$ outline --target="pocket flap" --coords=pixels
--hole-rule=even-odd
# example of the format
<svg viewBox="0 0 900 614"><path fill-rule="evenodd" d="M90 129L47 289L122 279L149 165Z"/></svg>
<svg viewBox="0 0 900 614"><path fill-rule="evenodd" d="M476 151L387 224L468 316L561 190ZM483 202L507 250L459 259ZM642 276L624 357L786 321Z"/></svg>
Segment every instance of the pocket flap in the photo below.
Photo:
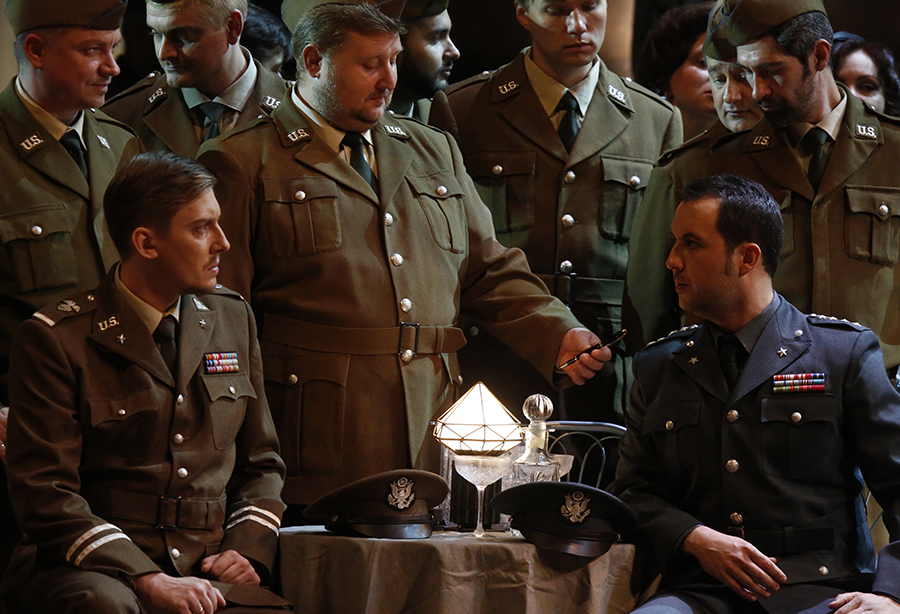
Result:
<svg viewBox="0 0 900 614"><path fill-rule="evenodd" d="M262 182L265 201L286 203L299 202L319 198L337 198L339 194L337 186L333 180L325 177L307 177L284 180L284 179L267 178L263 177Z"/></svg>
<svg viewBox="0 0 900 614"><path fill-rule="evenodd" d="M252 398L258 398L247 374L241 373L230 373L228 374L215 374L201 375L202 380L207 390L211 401L215 401L221 398L228 398L234 400L244 396Z"/></svg>
<svg viewBox="0 0 900 614"><path fill-rule="evenodd" d="M642 432L644 434L661 431L675 432L686 426L696 425L699 419L700 401L681 401L683 402L670 403L651 406L646 412Z"/></svg>
<svg viewBox="0 0 900 614"><path fill-rule="evenodd" d="M407 176L406 178L416 196L424 195L435 199L442 200L453 197L458 197L463 195L462 188L455 176L451 173L447 172L440 172L424 176Z"/></svg>
<svg viewBox="0 0 900 614"><path fill-rule="evenodd" d="M117 421L121 422L138 413L150 410L158 410L158 404L152 388L148 386L124 397L105 399L86 399L90 409L91 425L96 426L104 422Z"/></svg>
<svg viewBox="0 0 900 614"><path fill-rule="evenodd" d="M849 209L854 213L866 213L881 218L885 218L893 216L900 216L900 188L879 187L873 188L862 186L847 186L846 190Z"/></svg>
<svg viewBox="0 0 900 614"><path fill-rule="evenodd" d="M837 417L835 409L835 399L833 394L820 394L810 395L803 393L787 393L778 397L770 397L762 399L761 408L761 422L780 422L793 424L798 426L813 421L837 422Z"/></svg>
<svg viewBox="0 0 900 614"><path fill-rule="evenodd" d="M289 386L302 385L313 380L323 380L344 386L348 378L350 355L317 353L289 355L281 354L264 354L263 359L266 380Z"/></svg>
<svg viewBox="0 0 900 614"><path fill-rule="evenodd" d="M489 177L500 178L511 175L531 175L535 173L536 155L535 151L488 151L469 153L466 157L466 168L471 177Z"/></svg>
<svg viewBox="0 0 900 614"><path fill-rule="evenodd" d="M18 239L39 240L48 235L55 233L72 231L72 222L66 214L66 207L61 203L54 203L5 214L0 217L0 241L6 243Z"/></svg>
<svg viewBox="0 0 900 614"><path fill-rule="evenodd" d="M635 189L642 189L646 186L653 168L652 164L634 160L626 160L611 158L603 158L603 166L604 180L628 185Z"/></svg>

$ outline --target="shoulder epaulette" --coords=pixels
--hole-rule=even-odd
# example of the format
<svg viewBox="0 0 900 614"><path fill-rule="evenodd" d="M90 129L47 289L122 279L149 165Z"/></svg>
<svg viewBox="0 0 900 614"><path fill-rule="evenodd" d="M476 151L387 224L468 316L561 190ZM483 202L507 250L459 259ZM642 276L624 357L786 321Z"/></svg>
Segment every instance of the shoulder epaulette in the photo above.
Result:
<svg viewBox="0 0 900 614"><path fill-rule="evenodd" d="M474 84L478 84L489 80L493 74L493 71L484 71L476 75L468 78L462 81L451 85L445 90L445 94L449 96L451 94Z"/></svg>
<svg viewBox="0 0 900 614"><path fill-rule="evenodd" d="M84 292L51 304L35 312L32 316L32 318L42 322L51 328L64 319L91 312L97 308L97 303L93 294L88 292Z"/></svg>
<svg viewBox="0 0 900 614"><path fill-rule="evenodd" d="M151 72L145 77L133 85L112 97L106 101L106 104L137 94L150 87L160 78L161 73L155 72Z"/></svg>
<svg viewBox="0 0 900 614"><path fill-rule="evenodd" d="M217 283L212 293L218 295L224 296L228 296L239 299L243 301L243 296L238 292L222 285Z"/></svg>
<svg viewBox="0 0 900 614"><path fill-rule="evenodd" d="M702 133L677 146L665 152L660 158L658 162L659 166L664 166L684 152L700 145L706 144L707 148L709 146L710 138L709 131L707 130Z"/></svg>
<svg viewBox="0 0 900 614"><path fill-rule="evenodd" d="M854 322L844 318L838 318L834 316L829 316L812 313L807 315L807 319L811 324L831 326L841 326L853 329L859 331L869 330L858 322Z"/></svg>
<svg viewBox="0 0 900 614"><path fill-rule="evenodd" d="M700 325L695 324L687 326L671 331L669 334L654 341L649 342L645 347L649 347L670 339L674 339L682 337L693 333Z"/></svg>
<svg viewBox="0 0 900 614"><path fill-rule="evenodd" d="M645 97L665 107L670 110L674 110L674 106L668 101L649 89L636 82L629 77L621 77L622 81L627 88L641 94Z"/></svg>

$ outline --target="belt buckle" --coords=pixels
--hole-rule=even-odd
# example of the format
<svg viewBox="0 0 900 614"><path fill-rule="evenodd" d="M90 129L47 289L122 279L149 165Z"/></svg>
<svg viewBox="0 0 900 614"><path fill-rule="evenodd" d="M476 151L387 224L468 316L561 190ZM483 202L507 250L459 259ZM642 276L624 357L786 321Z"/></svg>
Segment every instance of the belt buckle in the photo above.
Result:
<svg viewBox="0 0 900 614"><path fill-rule="evenodd" d="M404 332L406 328L410 328L415 329L414 343L412 351L414 357L418 354L418 350L420 334L420 324L418 323L400 322L400 330L397 355L402 357L403 351Z"/></svg>
<svg viewBox="0 0 900 614"><path fill-rule="evenodd" d="M172 531L177 529L180 517L180 509L182 498L181 496L173 497L160 496L159 499L157 513L157 523L156 528L161 530ZM163 524L162 519L164 506L166 501L175 501L175 511L174 524L171 525Z"/></svg>

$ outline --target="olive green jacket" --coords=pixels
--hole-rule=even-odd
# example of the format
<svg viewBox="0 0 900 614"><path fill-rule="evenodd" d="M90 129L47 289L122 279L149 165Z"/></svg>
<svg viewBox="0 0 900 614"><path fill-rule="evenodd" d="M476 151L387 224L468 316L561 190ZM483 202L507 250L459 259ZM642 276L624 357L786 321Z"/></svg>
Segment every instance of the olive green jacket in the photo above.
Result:
<svg viewBox="0 0 900 614"><path fill-rule="evenodd" d="M85 111L83 132L87 150L89 182L82 174L66 149L41 126L17 95L14 80L0 95L0 173L5 178L0 195L0 402L7 403L6 382L12 338L19 324L44 305L57 301L77 290L94 288L119 256L107 231L102 211L103 195L117 168L142 150L140 142L127 127L96 110Z"/></svg>
<svg viewBox="0 0 900 614"><path fill-rule="evenodd" d="M132 127L148 150L167 150L184 157L195 158L201 143L190 117L190 112L179 89L168 86L165 75L153 72L144 79L108 101L103 108L106 113ZM262 116L269 115L278 105L290 86L286 81L254 60L258 72L256 85L237 121L236 127L243 126Z"/></svg>
<svg viewBox="0 0 900 614"><path fill-rule="evenodd" d="M451 137L409 118L387 115L372 128L380 189L379 194L312 130L310 121L288 101L267 119L204 144L198 159L217 175L223 227L233 247L222 258L220 280L247 295L259 320L267 389L289 474L284 494L287 503L305 503L352 480L414 463L436 471L436 447L429 422L457 398L461 384L455 354L465 341L455 325L462 312L483 323L551 378L562 336L578 323L529 271L522 252L503 248L494 237L489 214L465 172L460 153Z"/></svg>
<svg viewBox="0 0 900 614"><path fill-rule="evenodd" d="M760 182L780 204L784 220L785 235L780 264L773 280L775 289L802 312L812 312L857 321L878 335L887 368L900 364L900 229L900 120L874 112L844 89L849 99L837 140L833 146L819 191L815 192L789 145L784 132L763 119L753 129L733 135L719 128L712 137L700 136L672 154L653 174L635 221L632 253L627 276L628 294L635 316L628 332L633 341L651 341L682 325L671 275L664 265L671 244L670 229L681 188L697 178L730 171Z"/></svg>

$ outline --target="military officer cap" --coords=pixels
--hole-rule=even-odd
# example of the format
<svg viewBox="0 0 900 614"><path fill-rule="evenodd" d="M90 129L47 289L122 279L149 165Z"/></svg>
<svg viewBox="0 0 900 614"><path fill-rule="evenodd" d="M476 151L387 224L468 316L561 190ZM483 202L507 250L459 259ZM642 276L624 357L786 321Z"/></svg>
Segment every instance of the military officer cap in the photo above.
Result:
<svg viewBox="0 0 900 614"><path fill-rule="evenodd" d="M73 0L66 2L55 0L8 0L5 9L5 14L16 35L36 28L72 26L98 30L114 30L120 27L127 7L127 0Z"/></svg>
<svg viewBox="0 0 900 614"><path fill-rule="evenodd" d="M724 26L725 17L723 14L723 10L726 4L726 0L718 0L710 13L707 30L707 36L702 48L704 55L720 61L729 62L734 62L736 58L736 48L728 42Z"/></svg>
<svg viewBox="0 0 900 614"><path fill-rule="evenodd" d="M346 4L357 5L370 4L376 6L387 15L398 18L402 15L406 0L284 0L282 4L282 19L292 33L303 18L318 6L328 4Z"/></svg>
<svg viewBox="0 0 900 614"><path fill-rule="evenodd" d="M723 0L722 12L724 19L722 26L725 30L728 42L735 47L742 45L761 36L777 26L793 18L806 13L815 12L820 12L827 15L822 0Z"/></svg>
<svg viewBox="0 0 900 614"><path fill-rule="evenodd" d="M406 0L401 16L401 20L405 22L420 18L436 16L448 9L449 0Z"/></svg>
<svg viewBox="0 0 900 614"><path fill-rule="evenodd" d="M637 525L636 515L629 507L616 497L604 491L583 484L564 482L535 482L514 487L501 492L492 499L491 505L496 511L511 515L511 526L519 530L528 541L541 548L591 558L601 556L619 539L619 534L633 531Z"/></svg>
<svg viewBox="0 0 900 614"><path fill-rule="evenodd" d="M442 502L449 492L448 484L443 478L430 472L419 470L393 470L356 481L321 497L307 507L303 512L309 519L324 519L324 525L328 530L361 534L365 536L384 538L426 538L432 535L432 518L429 510Z"/></svg>

